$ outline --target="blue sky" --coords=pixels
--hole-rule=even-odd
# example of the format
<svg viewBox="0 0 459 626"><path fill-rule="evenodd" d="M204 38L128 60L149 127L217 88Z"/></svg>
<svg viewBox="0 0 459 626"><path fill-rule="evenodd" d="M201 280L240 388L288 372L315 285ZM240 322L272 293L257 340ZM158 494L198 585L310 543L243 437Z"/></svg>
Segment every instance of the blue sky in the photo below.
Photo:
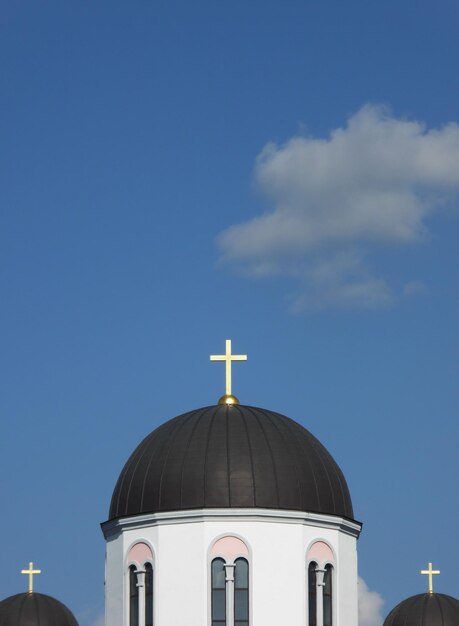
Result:
<svg viewBox="0 0 459 626"><path fill-rule="evenodd" d="M339 462L349 482L357 518L365 523L359 546L360 572L369 588L384 598L383 615L403 598L428 588L418 571L430 561L443 572L435 588L459 597L457 521L458 454L457 381L459 129L458 6L454 0L409 2L405 0L201 2L24 2L2 2L0 16L0 285L1 305L0 482L3 501L0 529L4 537L0 573L0 597L27 589L19 570L33 560L43 571L36 588L66 602L84 626L94 626L103 608L103 539L98 524L106 519L112 489L125 460L143 436L165 420L192 408L214 403L223 391L223 367L208 361L232 337L235 352L250 355L234 372L235 391L242 402L276 410L295 418L320 438Z"/></svg>

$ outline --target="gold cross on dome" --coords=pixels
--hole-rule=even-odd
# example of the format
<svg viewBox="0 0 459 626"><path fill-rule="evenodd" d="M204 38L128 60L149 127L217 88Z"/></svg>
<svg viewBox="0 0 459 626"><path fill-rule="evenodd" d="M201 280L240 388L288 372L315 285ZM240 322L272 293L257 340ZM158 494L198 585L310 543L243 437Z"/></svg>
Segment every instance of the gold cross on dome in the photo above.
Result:
<svg viewBox="0 0 459 626"><path fill-rule="evenodd" d="M41 570L34 570L33 567L33 562L29 562L29 569L27 570L21 570L21 574L27 574L29 577L29 587L28 592L31 593L33 592L33 576L36 574L41 574Z"/></svg>
<svg viewBox="0 0 459 626"><path fill-rule="evenodd" d="M248 359L247 355L233 355L231 352L231 340L227 339L226 342L226 353L223 355L211 355L210 358L211 361L224 361L226 365L226 395L221 399L221 403L229 404L238 403L237 399L232 395L231 365L233 361L245 361Z"/></svg>
<svg viewBox="0 0 459 626"><path fill-rule="evenodd" d="M441 574L440 570L433 570L432 567L432 563L428 563L429 569L427 570L422 570L420 573L424 575L428 575L429 579L429 593L433 593L433 575Z"/></svg>

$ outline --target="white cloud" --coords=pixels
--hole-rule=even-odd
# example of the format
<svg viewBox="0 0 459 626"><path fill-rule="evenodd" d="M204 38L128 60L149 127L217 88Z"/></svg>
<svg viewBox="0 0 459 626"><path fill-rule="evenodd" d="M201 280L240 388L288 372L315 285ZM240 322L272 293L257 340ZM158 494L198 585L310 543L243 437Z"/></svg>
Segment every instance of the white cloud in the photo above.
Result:
<svg viewBox="0 0 459 626"><path fill-rule="evenodd" d="M345 127L336 129L325 139L301 136L294 137L282 145L268 143L257 158L254 175L257 186L268 202L271 210L244 223L231 226L219 234L218 241L222 261L235 265L248 275L255 277L278 275L294 277L300 285L293 307L299 310L329 306L381 307L390 304L395 296L392 288L383 277L374 276L369 269L368 253L377 248L398 246L421 242L427 235L426 218L435 210L449 203L459 189L459 125L452 123L438 129L427 129L422 123L393 117L382 107L367 105L349 119ZM417 291L407 287L406 291L412 294Z"/></svg>
<svg viewBox="0 0 459 626"><path fill-rule="evenodd" d="M384 602L380 594L377 592L369 590L367 585L363 579L359 577L358 582L359 619L358 622L360 626L382 626L384 619L381 612Z"/></svg>
<svg viewBox="0 0 459 626"><path fill-rule="evenodd" d="M309 260L309 264L305 264L297 275L300 287L290 298L290 307L293 312L300 313L304 311L316 311L326 308L352 308L357 307L371 309L387 307L392 304L394 297L392 291L384 279L372 276L365 265L362 253L356 249L350 248L336 252L329 249L328 254Z"/></svg>

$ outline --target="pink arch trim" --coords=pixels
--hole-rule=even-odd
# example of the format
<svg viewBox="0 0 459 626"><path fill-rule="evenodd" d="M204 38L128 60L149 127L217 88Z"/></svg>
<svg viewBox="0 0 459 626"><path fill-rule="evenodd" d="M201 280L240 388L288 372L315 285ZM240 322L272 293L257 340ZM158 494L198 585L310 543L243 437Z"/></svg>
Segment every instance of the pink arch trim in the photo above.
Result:
<svg viewBox="0 0 459 626"><path fill-rule="evenodd" d="M314 560L322 564L326 562L334 562L333 554L332 550L326 543L321 541L316 541L310 548L308 554L308 561Z"/></svg>
<svg viewBox="0 0 459 626"><path fill-rule="evenodd" d="M232 559L238 556L243 556L248 558L249 552L245 543L239 538L232 536L227 536L216 541L213 546L211 552L211 557L220 556L226 559Z"/></svg>
<svg viewBox="0 0 459 626"><path fill-rule="evenodd" d="M132 546L128 554L128 562L134 561L141 565L148 561L153 561L153 556L151 548L144 542L140 542Z"/></svg>

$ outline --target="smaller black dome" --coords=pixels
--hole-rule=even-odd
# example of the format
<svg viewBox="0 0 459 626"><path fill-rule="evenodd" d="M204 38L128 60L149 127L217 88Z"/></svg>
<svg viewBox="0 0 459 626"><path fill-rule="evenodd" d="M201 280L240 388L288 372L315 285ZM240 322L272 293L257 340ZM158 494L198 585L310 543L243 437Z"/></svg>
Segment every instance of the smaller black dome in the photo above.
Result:
<svg viewBox="0 0 459 626"><path fill-rule="evenodd" d="M384 622L383 626L457 626L459 623L459 600L447 595L436 593L425 593L410 597L398 604L389 614Z"/></svg>
<svg viewBox="0 0 459 626"><path fill-rule="evenodd" d="M44 594L32 592L33 593L23 593L11 596L0 602L0 626L78 626L76 619L68 608L63 604L54 598Z"/></svg>

